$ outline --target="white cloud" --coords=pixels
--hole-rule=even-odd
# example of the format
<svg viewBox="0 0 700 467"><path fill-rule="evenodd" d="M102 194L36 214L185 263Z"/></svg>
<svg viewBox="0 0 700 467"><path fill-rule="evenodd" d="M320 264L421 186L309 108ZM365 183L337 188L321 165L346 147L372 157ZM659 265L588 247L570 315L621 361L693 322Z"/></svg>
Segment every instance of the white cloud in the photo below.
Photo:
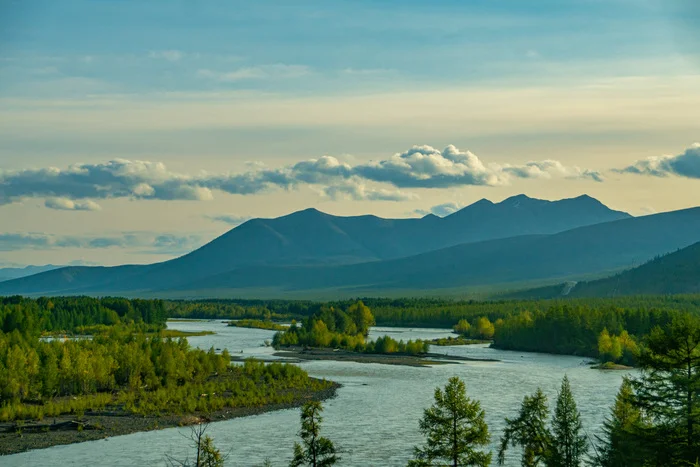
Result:
<svg viewBox="0 0 700 467"><path fill-rule="evenodd" d="M462 209L465 205L461 203L457 202L449 202L433 206L427 210L419 209L415 210L414 213L420 216L424 216L430 214L435 215L439 217L444 217L454 213Z"/></svg>
<svg viewBox="0 0 700 467"><path fill-rule="evenodd" d="M206 216L213 221L222 222L233 226L237 226L244 223L252 218L249 216L225 215L217 215L215 216Z"/></svg>
<svg viewBox="0 0 700 467"><path fill-rule="evenodd" d="M547 160L519 165L485 163L474 154L449 145L441 151L429 146L417 146L382 160L352 165L329 155L277 168L257 167L242 173L185 175L172 172L161 162L118 159L96 164L77 164L64 169L54 167L0 172L0 205L37 197L49 198L45 204L48 208L68 210L94 210L99 208L94 202L77 202L83 200L118 198L166 200L212 200L215 191L241 195L257 194L275 189L291 190L303 185L317 187L319 192L332 198L342 197L359 200L403 201L417 198L416 194L399 191L405 188L439 189L470 185L493 186L510 184L513 178L549 179L553 178L602 180L600 173L592 170L566 166L557 161ZM400 190L368 187L366 183L390 185Z"/></svg>
<svg viewBox="0 0 700 467"><path fill-rule="evenodd" d="M341 199L349 199L359 201L363 200L372 201L395 201L393 202L413 200L418 198L417 194L397 190L369 188L358 179L351 179L351 180L338 184L328 186L322 189L322 193L326 196L334 200Z"/></svg>
<svg viewBox="0 0 700 467"><path fill-rule="evenodd" d="M135 253L164 254L168 255L186 253L202 244L202 239L200 235L177 235L146 232L124 232L119 234L110 236L95 236L55 235L43 233L0 233L0 251L35 250L50 250L68 248L93 249L132 249Z"/></svg>
<svg viewBox="0 0 700 467"><path fill-rule="evenodd" d="M76 201L66 198L49 198L44 202L45 207L56 210L81 211L97 211L101 210L101 206L93 201L89 200L81 201Z"/></svg>
<svg viewBox="0 0 700 467"><path fill-rule="evenodd" d="M209 79L221 82L232 82L245 80L276 79L288 79L304 77L311 73L311 69L308 66L300 65L272 64L274 65L266 65L251 67L244 67L231 71L217 71L209 69L201 69L197 71L197 75L202 78Z"/></svg>
<svg viewBox="0 0 700 467"><path fill-rule="evenodd" d="M149 52L149 57L155 59L160 59L172 62L176 62L181 60L184 56L184 53L178 50L163 50L159 51L153 51Z"/></svg>
<svg viewBox="0 0 700 467"><path fill-rule="evenodd" d="M646 159L636 161L635 163L625 168L617 170L617 172L660 177L665 177L670 175L674 175L687 178L700 179L700 143L695 143L679 155L675 155L653 156Z"/></svg>

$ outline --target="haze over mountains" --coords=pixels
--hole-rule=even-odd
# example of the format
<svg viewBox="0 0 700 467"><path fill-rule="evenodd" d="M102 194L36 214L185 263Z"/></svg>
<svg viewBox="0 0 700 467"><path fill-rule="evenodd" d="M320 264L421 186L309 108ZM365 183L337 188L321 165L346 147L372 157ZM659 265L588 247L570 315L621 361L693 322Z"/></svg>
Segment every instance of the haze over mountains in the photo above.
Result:
<svg viewBox="0 0 700 467"><path fill-rule="evenodd" d="M373 216L338 217L309 209L274 219L253 219L235 228L195 251L167 262L141 266L97 267L68 267L0 283L0 294L111 294L189 296L204 294L208 296L232 296L253 293L282 297L291 292L303 292L311 296L322 290L347 293L370 292L380 294L393 290L441 290L584 277L605 273L640 264L655 256L685 247L700 240L700 208L635 218L626 213L611 210L595 199L585 196L557 201L543 201L519 195L498 203L482 200L444 218L429 215L419 219L384 219Z"/></svg>
<svg viewBox="0 0 700 467"><path fill-rule="evenodd" d="M552 298L564 296L577 297L611 297L623 295L659 295L696 294L700 293L700 241L690 246L656 258L638 267L630 269L610 277L598 280L574 283L560 284L554 286L538 288L513 294L514 297L531 298Z"/></svg>

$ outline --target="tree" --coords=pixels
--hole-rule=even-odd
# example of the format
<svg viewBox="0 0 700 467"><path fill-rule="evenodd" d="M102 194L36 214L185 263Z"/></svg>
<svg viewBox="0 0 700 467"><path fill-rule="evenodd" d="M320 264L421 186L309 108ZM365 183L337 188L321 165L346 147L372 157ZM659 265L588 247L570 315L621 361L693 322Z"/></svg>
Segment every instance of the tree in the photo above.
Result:
<svg viewBox="0 0 700 467"><path fill-rule="evenodd" d="M472 334L476 337L482 339L492 339L494 335L495 331L495 326L490 321L487 317L481 317L477 320L476 324L472 330Z"/></svg>
<svg viewBox="0 0 700 467"><path fill-rule="evenodd" d="M441 460L449 463L452 467L465 466L489 466L491 461L491 453L486 453L476 448L489 444L490 434L479 402L469 399L466 395L466 387L464 382L456 376L450 378L444 391L437 387L434 394L435 404L424 411L424 415L420 423L420 430L427 438L426 445L422 448L415 448L415 460L410 462L408 466L430 466L434 460Z"/></svg>
<svg viewBox="0 0 700 467"><path fill-rule="evenodd" d="M453 327L454 332L463 335L467 336L469 332L471 327L470 323L465 319L460 319L458 323Z"/></svg>
<svg viewBox="0 0 700 467"><path fill-rule="evenodd" d="M644 428L640 433L643 445L651 448L657 462L664 462L669 465L693 464L700 456L700 320L690 315L683 315L676 318L663 329L658 327L652 330L645 340L645 345L638 359L642 372L639 378L632 381L635 395L634 404L649 418L650 426Z"/></svg>
<svg viewBox="0 0 700 467"><path fill-rule="evenodd" d="M616 400L611 412L611 416L604 422L603 431L603 436L596 437L600 443L596 457L596 465L603 467L615 467L623 465L631 467L643 466L644 460L644 446L640 445L637 436L642 425L642 413L634 404L634 395L632 385L629 379L625 378L616 397Z"/></svg>
<svg viewBox="0 0 700 467"><path fill-rule="evenodd" d="M328 439L320 436L320 425L323 419L320 414L323 410L321 403L317 401L310 401L303 405L301 412L301 429L298 435L302 438L303 446L295 442L294 453L294 457L290 463L290 467L300 467L306 465L312 467L325 467L334 465L340 459L336 454L336 450L333 443Z"/></svg>
<svg viewBox="0 0 700 467"><path fill-rule="evenodd" d="M209 424L207 423L200 423L190 428L190 432L189 439L196 451L196 456L193 463L187 458L183 461L168 456L167 460L171 467L224 467L224 459L219 450L215 448L212 438L206 434Z"/></svg>
<svg viewBox="0 0 700 467"><path fill-rule="evenodd" d="M525 396L522 403L518 417L514 419L505 418L506 424L498 455L498 461L501 466L505 463L505 453L509 445L513 447L520 446L523 452L521 459L522 465L526 467L535 467L546 461L546 457L549 450L551 435L546 426L546 420L548 416L547 398L539 387L537 391L533 396Z"/></svg>
<svg viewBox="0 0 700 467"><path fill-rule="evenodd" d="M547 465L553 467L578 467L587 450L588 444L586 438L582 433L582 425L579 412L570 387L568 377L564 376L557 400L554 416L552 420L552 435L550 452L548 454Z"/></svg>

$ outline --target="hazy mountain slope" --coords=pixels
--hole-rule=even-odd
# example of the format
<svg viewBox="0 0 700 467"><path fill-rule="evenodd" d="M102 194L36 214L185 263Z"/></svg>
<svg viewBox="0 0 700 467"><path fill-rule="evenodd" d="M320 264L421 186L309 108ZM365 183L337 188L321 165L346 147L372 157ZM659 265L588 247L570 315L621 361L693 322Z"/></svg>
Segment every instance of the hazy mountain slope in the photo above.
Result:
<svg viewBox="0 0 700 467"><path fill-rule="evenodd" d="M587 196L553 202L533 199L520 195L496 204L483 200L445 218L427 216L421 219L384 219L373 216L337 217L309 209L274 219L254 219L235 228L195 251L167 262L144 266L134 266L124 269L80 269L72 268L45 273L32 280L0 284L0 293L39 293L68 290L72 293L170 289L204 281L208 278L231 271L250 271L249 280L256 280L253 272L280 267L288 272L299 266L350 264L407 257L463 243L510 237L529 233L546 234L591 223L630 218L628 214L610 210L599 202Z"/></svg>
<svg viewBox="0 0 700 467"><path fill-rule="evenodd" d="M33 266L33 265L22 267L12 267L0 268L0 282L4 281L32 275L62 267L62 266L49 265L39 266Z"/></svg>
<svg viewBox="0 0 700 467"><path fill-rule="evenodd" d="M237 269L182 286L189 290L208 289L270 287L293 290L353 287L433 289L503 283L574 276L613 270L643 262L655 256L696 242L700 236L700 208L629 219L575 229L554 235L542 236L526 236L466 244L405 258L342 266L289 266L279 267L263 266Z"/></svg>
<svg viewBox="0 0 700 467"><path fill-rule="evenodd" d="M602 296L625 295L660 294L681 294L700 293L700 242L691 246L655 259L641 266L622 273L609 278L577 284L570 293L571 296Z"/></svg>

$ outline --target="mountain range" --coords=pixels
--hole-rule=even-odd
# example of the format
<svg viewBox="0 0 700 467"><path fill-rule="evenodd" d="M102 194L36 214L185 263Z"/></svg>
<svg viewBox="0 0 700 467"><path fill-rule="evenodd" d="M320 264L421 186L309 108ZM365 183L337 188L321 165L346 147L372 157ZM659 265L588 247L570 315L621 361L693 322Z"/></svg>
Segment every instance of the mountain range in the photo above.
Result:
<svg viewBox="0 0 700 467"><path fill-rule="evenodd" d="M284 297L291 293L313 296L321 291L333 291L342 294L374 293L381 294L399 290L424 291L464 290L468 287L518 284L528 282L552 282L566 278L578 279L615 272L644 262L656 256L685 247L700 240L700 208L634 218L626 213L612 210L588 195L551 202L519 195L497 203L481 200L444 218L431 215L418 219L385 219L374 216L339 217L309 209L274 219L253 219L233 229L191 253L163 263L109 267L66 267L0 283L0 294L110 294L184 296L240 296L254 294Z"/></svg>

